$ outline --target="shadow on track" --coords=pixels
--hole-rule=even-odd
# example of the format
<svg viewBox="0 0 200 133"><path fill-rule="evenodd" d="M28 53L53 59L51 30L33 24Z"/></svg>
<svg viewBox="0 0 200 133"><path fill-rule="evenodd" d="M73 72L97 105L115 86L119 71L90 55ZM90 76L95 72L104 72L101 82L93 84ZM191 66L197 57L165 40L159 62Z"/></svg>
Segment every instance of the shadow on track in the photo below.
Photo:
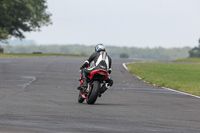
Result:
<svg viewBox="0 0 200 133"><path fill-rule="evenodd" d="M96 103L92 105L86 103L82 103L79 105L84 104L86 104L90 106L100 106L98 105L105 106L129 106L127 104L115 103Z"/></svg>

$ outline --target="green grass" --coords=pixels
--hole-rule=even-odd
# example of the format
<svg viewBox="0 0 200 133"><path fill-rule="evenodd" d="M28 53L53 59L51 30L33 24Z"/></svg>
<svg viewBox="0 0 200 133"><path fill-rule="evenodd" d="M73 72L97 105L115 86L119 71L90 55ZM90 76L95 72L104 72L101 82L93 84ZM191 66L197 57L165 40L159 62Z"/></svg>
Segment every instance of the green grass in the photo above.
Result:
<svg viewBox="0 0 200 133"><path fill-rule="evenodd" d="M87 57L83 55L66 54L0 54L0 57L37 57L52 56L68 56L83 57Z"/></svg>
<svg viewBox="0 0 200 133"><path fill-rule="evenodd" d="M179 62L200 62L200 58L184 58L186 59L180 59L174 60L172 61Z"/></svg>
<svg viewBox="0 0 200 133"><path fill-rule="evenodd" d="M133 63L127 65L129 71L134 74L142 78L142 80L146 81L152 84L156 84L158 86L162 86L174 89L191 94L200 96L200 65L199 63L193 64L177 64L159 63Z"/></svg>

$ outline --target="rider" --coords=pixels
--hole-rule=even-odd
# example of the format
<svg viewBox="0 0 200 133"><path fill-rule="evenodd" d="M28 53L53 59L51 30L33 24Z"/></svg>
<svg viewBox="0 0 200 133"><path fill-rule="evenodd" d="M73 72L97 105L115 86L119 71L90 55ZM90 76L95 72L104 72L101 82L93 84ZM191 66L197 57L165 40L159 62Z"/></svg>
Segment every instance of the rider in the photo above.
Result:
<svg viewBox="0 0 200 133"><path fill-rule="evenodd" d="M108 70L106 71L110 74L112 70L111 68L112 60L109 55L108 56L104 45L102 44L98 44L95 48L95 52L86 60L80 68L82 70L82 74L83 84L82 84L77 88L81 88L80 87L84 89L85 88L87 88L87 78L85 77L90 76L90 73L94 70L101 69ZM106 81L106 83L107 83L111 86L113 85L113 81L110 77L110 75ZM92 66L92 61L93 63L94 66Z"/></svg>

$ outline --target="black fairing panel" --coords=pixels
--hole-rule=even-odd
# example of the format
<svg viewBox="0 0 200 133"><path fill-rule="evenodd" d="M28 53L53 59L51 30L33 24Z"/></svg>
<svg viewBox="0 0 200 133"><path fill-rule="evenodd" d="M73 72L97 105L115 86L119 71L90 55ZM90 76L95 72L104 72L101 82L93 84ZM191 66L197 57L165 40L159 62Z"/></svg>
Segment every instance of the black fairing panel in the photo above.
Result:
<svg viewBox="0 0 200 133"><path fill-rule="evenodd" d="M90 81L91 82L95 80L99 80L101 83L105 80L106 76L104 75L103 75L96 73L92 78Z"/></svg>

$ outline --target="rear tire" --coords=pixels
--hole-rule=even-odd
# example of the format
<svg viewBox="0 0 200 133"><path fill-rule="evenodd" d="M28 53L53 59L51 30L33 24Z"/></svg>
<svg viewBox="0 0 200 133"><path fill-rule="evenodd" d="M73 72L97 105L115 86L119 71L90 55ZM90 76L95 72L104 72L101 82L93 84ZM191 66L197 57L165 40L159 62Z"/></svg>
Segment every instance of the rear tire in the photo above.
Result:
<svg viewBox="0 0 200 133"><path fill-rule="evenodd" d="M100 82L98 81L94 81L93 83L92 90L89 96L88 95L87 103L90 104L94 104L95 103L97 98L100 91Z"/></svg>
<svg viewBox="0 0 200 133"><path fill-rule="evenodd" d="M85 99L81 97L81 95L79 91L78 101L79 103L83 103Z"/></svg>

